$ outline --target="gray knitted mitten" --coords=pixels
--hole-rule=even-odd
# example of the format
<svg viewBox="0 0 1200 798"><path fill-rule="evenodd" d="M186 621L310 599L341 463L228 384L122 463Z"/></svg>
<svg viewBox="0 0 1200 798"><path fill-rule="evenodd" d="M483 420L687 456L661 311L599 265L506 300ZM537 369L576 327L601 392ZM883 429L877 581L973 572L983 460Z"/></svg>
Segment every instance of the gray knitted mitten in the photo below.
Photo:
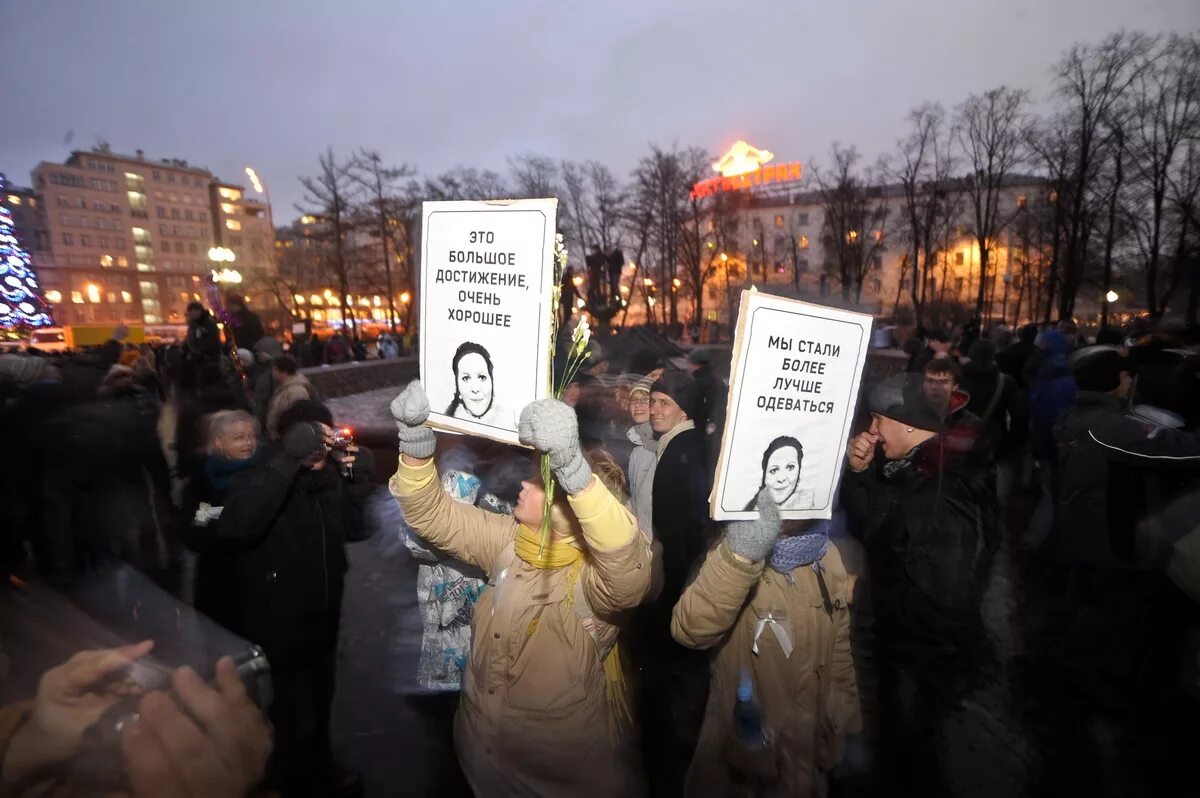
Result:
<svg viewBox="0 0 1200 798"><path fill-rule="evenodd" d="M726 541L733 552L753 562L762 562L769 556L781 530L781 520L779 508L771 497L768 490L764 488L759 494L756 501L756 508L759 513L759 519L748 521L737 521L729 523L725 535Z"/></svg>
<svg viewBox="0 0 1200 798"><path fill-rule="evenodd" d="M397 423L399 443L399 450L413 458L422 459L432 457L436 447L436 435L430 428L422 426L429 416L430 408L428 398L420 382L414 379L392 402L390 408L392 414Z"/></svg>
<svg viewBox="0 0 1200 798"><path fill-rule="evenodd" d="M550 464L558 483L570 494L574 495L585 489L591 481L592 471L580 446L577 417L573 409L560 401L551 399L534 401L522 411L519 421L518 433L520 441L550 455Z"/></svg>

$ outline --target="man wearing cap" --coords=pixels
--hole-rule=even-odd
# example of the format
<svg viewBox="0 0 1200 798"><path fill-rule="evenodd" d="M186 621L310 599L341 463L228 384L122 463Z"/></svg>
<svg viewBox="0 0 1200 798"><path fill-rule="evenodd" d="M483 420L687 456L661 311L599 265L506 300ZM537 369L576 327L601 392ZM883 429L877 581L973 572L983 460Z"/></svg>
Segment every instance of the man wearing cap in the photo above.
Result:
<svg viewBox="0 0 1200 798"><path fill-rule="evenodd" d="M649 390L649 422L658 444L652 491L652 521L657 543L661 542L663 589L647 613L643 738L646 746L646 760L652 795L682 795L683 781L695 749L707 699L708 679L706 653L684 648L672 639L670 629L672 612L692 572L700 563L708 546L708 483L703 432L695 428L694 420L699 399L696 383L686 373L668 372L654 381Z"/></svg>
<svg viewBox="0 0 1200 798"><path fill-rule="evenodd" d="M925 396L922 373L891 376L874 387L867 400L872 419L869 429L852 439L847 451L848 469L841 486L841 499L854 535L864 541L870 568L869 589L874 610L880 685L881 754L889 760L885 777L898 795L943 794L946 756L941 742L947 722L976 677L985 639L979 605L987 579L987 541L995 539L999 515L994 477L969 450L954 445L940 413Z"/></svg>
<svg viewBox="0 0 1200 798"><path fill-rule="evenodd" d="M629 413L634 425L627 429L627 437L633 445L628 462L628 474L631 504L641 530L653 537L653 524L652 507L654 476L657 460L658 442L651 427L649 410L650 400L650 389L655 379L648 375L636 382L630 389L628 397Z"/></svg>

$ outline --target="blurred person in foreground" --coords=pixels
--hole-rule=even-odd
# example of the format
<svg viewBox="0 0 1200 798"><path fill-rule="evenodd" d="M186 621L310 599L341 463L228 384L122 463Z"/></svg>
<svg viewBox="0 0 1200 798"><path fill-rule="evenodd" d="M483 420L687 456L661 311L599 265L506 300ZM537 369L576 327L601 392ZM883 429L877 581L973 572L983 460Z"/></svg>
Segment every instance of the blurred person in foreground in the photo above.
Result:
<svg viewBox="0 0 1200 798"><path fill-rule="evenodd" d="M851 581L829 536L831 520L781 523L777 504L766 487L757 496L758 520L728 523L721 541L710 553L674 609L671 630L679 644L696 649L715 649L707 709L685 788L688 796L735 795L754 787L756 794L799 795L825 794L825 774L841 760L843 736L862 730L850 638ZM736 700L747 679L771 739L761 750L750 750L739 744L734 722Z"/></svg>
<svg viewBox="0 0 1200 798"><path fill-rule="evenodd" d="M213 444L224 448L232 462L215 469L213 460L205 462L216 478L229 477L220 509L211 506L205 516L194 516L191 537L198 550L226 552L231 577L228 586L237 598L226 625L232 631L263 648L270 663L276 696L270 714L277 733L272 782L287 796L352 794L360 788L357 776L333 761L330 733L330 718L336 678L336 653L347 565L345 543L363 539L365 500L370 491L373 462L369 450L337 444L328 409L312 401L293 407L280 424L282 438L278 447L264 451L257 462L246 469L243 462L251 444L244 416Z"/></svg>
<svg viewBox="0 0 1200 798"><path fill-rule="evenodd" d="M239 348L253 350L258 342L266 334L259 316L248 308L245 297L237 293L230 293L228 297L228 304L230 323L233 338Z"/></svg>
<svg viewBox="0 0 1200 798"><path fill-rule="evenodd" d="M976 340L968 350L969 360L962 368L961 386L968 396L967 409L980 419L988 447L993 457L999 459L1020 449L1026 439L1028 424L1028 405L1016 382L1000 369L996 361L996 346L991 340L981 338Z"/></svg>
<svg viewBox="0 0 1200 798"><path fill-rule="evenodd" d="M638 520L639 528L654 538L652 507L654 477L657 455L658 442L650 423L650 389L657 375L648 375L635 383L630 389L628 397L629 414L633 424L627 431L627 436L633 447L630 453L627 470L632 508Z"/></svg>
<svg viewBox="0 0 1200 798"><path fill-rule="evenodd" d="M545 549L540 546L545 493L539 481L525 481L512 517L453 502L441 488L433 459L436 435L423 425L431 410L423 387L414 380L392 403L402 457L389 485L411 527L431 543L485 572L490 584L475 607L471 651L455 725L456 753L469 782L477 795L610 796L643 794L630 745L629 713L616 643L620 615L638 605L649 587L651 566L650 543L610 488L594 471L580 446L575 413L556 400L537 401L521 411L520 440L548 454L559 487L550 513L551 539Z"/></svg>
<svg viewBox="0 0 1200 798"><path fill-rule="evenodd" d="M855 535L864 542L869 564L871 600L874 609L880 684L881 753L889 763L883 778L900 795L944 795L947 758L941 738L949 720L978 677L986 650L980 603L987 580L987 540L999 539L995 479L976 457L953 446L940 413L927 400L916 375L894 375L875 386L869 393L870 428L852 439L847 451L848 469L841 487L841 502Z"/></svg>
<svg viewBox="0 0 1200 798"><path fill-rule="evenodd" d="M247 795L261 781L271 749L271 734L263 715L250 699L230 657L218 660L214 684L206 684L189 668L180 668L171 675L172 696L159 690L146 693L137 704L137 720L126 724L120 732L120 755L129 790L98 793L143 798L227 798ZM115 702L140 690L126 674L132 664L151 650L151 641L112 649L82 651L43 674L34 700L0 707L0 796L97 796L95 787L72 769L72 762L87 748L84 734Z"/></svg>
<svg viewBox="0 0 1200 798"><path fill-rule="evenodd" d="M202 303L194 301L189 303L186 310L187 324L187 335L183 347L182 358L181 387L189 391L195 388L200 382L200 375L205 368L219 363L222 350L219 330L216 321Z"/></svg>

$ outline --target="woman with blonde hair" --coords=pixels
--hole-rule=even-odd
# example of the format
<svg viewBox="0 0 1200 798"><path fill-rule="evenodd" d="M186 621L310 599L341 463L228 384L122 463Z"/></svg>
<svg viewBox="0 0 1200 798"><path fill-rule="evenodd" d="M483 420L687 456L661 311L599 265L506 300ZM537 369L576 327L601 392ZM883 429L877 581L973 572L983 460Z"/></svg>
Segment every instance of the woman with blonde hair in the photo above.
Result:
<svg viewBox="0 0 1200 798"><path fill-rule="evenodd" d="M575 411L559 401L545 400L531 404L520 414L520 440L548 454L559 489L550 513L551 539L543 547L540 533L546 492L539 481L525 481L512 516L499 515L452 501L441 488L434 461L435 434L423 425L431 409L423 387L413 381L391 405L398 427L401 458L389 485L411 527L431 543L486 573L489 584L475 608L471 651L455 726L457 756L474 792L479 795L626 796L643 794L628 734L629 715L616 645L618 616L639 604L650 583L650 541L638 530L636 521L601 477L609 471L602 466L597 477L580 446Z"/></svg>

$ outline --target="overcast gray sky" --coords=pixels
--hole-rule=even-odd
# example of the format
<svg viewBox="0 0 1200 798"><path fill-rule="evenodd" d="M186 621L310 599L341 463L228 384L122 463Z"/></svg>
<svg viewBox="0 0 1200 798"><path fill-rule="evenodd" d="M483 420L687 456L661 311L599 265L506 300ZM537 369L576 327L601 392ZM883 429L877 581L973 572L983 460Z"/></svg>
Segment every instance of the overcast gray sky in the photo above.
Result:
<svg viewBox="0 0 1200 798"><path fill-rule="evenodd" d="M426 174L463 164L502 170L509 154L536 153L558 158L601 160L624 176L652 142L721 150L740 137L787 160L821 156L834 140L855 144L871 158L888 148L902 132L907 109L927 99L954 105L969 93L1005 84L1027 87L1044 100L1050 66L1072 41L1094 41L1121 27L1157 32L1200 28L1200 2L1190 0L925 0L921 3L801 1L719 3L700 0L577 2L442 0L420 3L405 0L0 0L0 47L5 71L0 86L0 170L22 185L40 160L62 161L72 148L89 148L102 138L123 154L142 147L149 157L182 157L233 180L252 164L267 183L280 222L294 217L300 190L296 176L313 172L317 155L328 145L345 154L362 145L379 150L388 162L409 162Z"/></svg>

